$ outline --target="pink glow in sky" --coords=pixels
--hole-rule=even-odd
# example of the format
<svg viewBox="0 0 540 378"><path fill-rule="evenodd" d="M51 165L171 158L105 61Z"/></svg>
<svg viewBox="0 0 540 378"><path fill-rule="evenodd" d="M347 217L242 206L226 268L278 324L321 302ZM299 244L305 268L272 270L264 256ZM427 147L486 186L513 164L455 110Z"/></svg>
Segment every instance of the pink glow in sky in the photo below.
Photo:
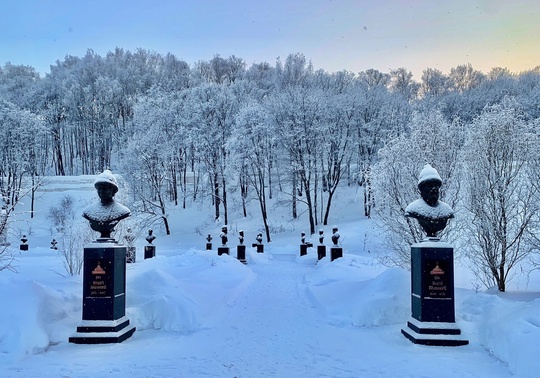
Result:
<svg viewBox="0 0 540 378"><path fill-rule="evenodd" d="M248 65L264 61L274 64L278 56L283 60L291 53L301 52L317 67L332 72L346 69L355 73L371 68L385 72L402 66L411 70L418 81L424 68L436 68L446 73L456 65L471 63L474 68L486 72L495 67L506 67L514 73L540 66L540 0L271 0L94 0L90 1L58 0L13 0L1 4L0 27L0 66L7 62L33 66L41 73L49 72L49 66L67 55L83 56L89 48L102 56L118 47L133 51L142 48L163 54L170 52L190 64L200 60L209 60L216 54L226 57L233 55L244 59Z"/></svg>

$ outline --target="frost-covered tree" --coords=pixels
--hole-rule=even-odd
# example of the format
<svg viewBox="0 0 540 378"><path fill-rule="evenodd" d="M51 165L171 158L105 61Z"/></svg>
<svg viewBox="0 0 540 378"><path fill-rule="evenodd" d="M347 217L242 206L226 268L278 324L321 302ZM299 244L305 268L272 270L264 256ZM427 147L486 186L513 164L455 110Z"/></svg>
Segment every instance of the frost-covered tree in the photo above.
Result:
<svg viewBox="0 0 540 378"><path fill-rule="evenodd" d="M195 69L198 74L208 82L220 84L231 84L242 77L244 74L246 65L244 60L233 55L226 59L221 57L218 53L209 61L200 61L195 64Z"/></svg>
<svg viewBox="0 0 540 378"><path fill-rule="evenodd" d="M459 121L448 122L439 110L429 113L415 113L409 126L410 132L390 139L379 152L379 161L373 166L373 182L376 220L384 236L384 242L389 248L390 253L384 257L384 262L389 265L408 266L410 262L410 246L426 237L422 230L414 219L404 217L405 207L419 197L417 185L419 175L425 164L430 164L437 170L442 179L441 199L455 209L460 189L459 177L460 169L459 165L461 149L464 143L464 130ZM441 236L445 238L452 238L452 223Z"/></svg>
<svg viewBox="0 0 540 378"><path fill-rule="evenodd" d="M167 235L171 234L168 218L169 199L175 200L175 192L178 184L176 179L179 169L179 162L181 152L185 147L182 143L183 127L179 118L179 111L180 101L176 95L161 92L157 89L139 102L135 109L134 122L134 133L122 152L122 171L136 201L134 205L137 211L148 216L146 223L151 223L158 219L162 221Z"/></svg>
<svg viewBox="0 0 540 378"><path fill-rule="evenodd" d="M427 68L422 72L421 83L419 91L423 97L439 97L443 95L448 91L449 87L449 81L448 77L443 74L440 70L431 68Z"/></svg>
<svg viewBox="0 0 540 378"><path fill-rule="evenodd" d="M369 90L377 88L386 88L390 82L391 77L389 73L384 73L374 69L369 69L359 73L359 81Z"/></svg>
<svg viewBox="0 0 540 378"><path fill-rule="evenodd" d="M235 128L233 132L233 137L229 139L228 147L232 154L232 163L242 176L243 173L254 192L259 204L267 242L271 241L268 219L268 207L267 202L268 198L267 189L269 186L270 168L273 157L275 142L275 136L268 124L266 111L261 105L255 102L248 102L239 112L236 117Z"/></svg>
<svg viewBox="0 0 540 378"><path fill-rule="evenodd" d="M9 102L15 104L18 108L30 109L32 101L32 95L35 87L39 81L40 77L38 72L32 66L18 65L14 65L8 62L2 68L0 65L0 97Z"/></svg>
<svg viewBox="0 0 540 378"><path fill-rule="evenodd" d="M23 186L23 177L37 176L37 159L40 157L38 149L40 145L40 137L43 135L42 124L38 121L37 116L28 111L19 109L15 105L4 100L0 99L0 190L4 198L6 198L8 204L13 204L17 202L21 196L21 191L26 190Z"/></svg>
<svg viewBox="0 0 540 378"><path fill-rule="evenodd" d="M372 69L360 74L359 84L350 93L355 108L354 115L354 129L352 146L356 151L352 156L350 162L352 175L356 181L363 188L364 206L364 216L370 217L373 204L372 191L372 166L377 158L377 152L384 144L389 135L398 135L404 131L404 126L409 122L411 110L408 102L401 94L390 93L387 87L390 79L389 75L383 75Z"/></svg>
<svg viewBox="0 0 540 378"><path fill-rule="evenodd" d="M307 87L311 84L311 80L313 75L313 67L310 61L307 60L304 54L300 53L293 54L289 54L286 59L284 65L278 57L275 70L276 83L278 90L287 90L287 88L302 87Z"/></svg>
<svg viewBox="0 0 540 378"><path fill-rule="evenodd" d="M410 101L414 100L418 94L419 84L413 80L413 76L412 72L402 67L397 69L390 71L390 89L392 92L400 94L405 100Z"/></svg>
<svg viewBox="0 0 540 378"><path fill-rule="evenodd" d="M65 269L69 275L80 275L84 261L84 246L92 241L94 235L88 224L85 220L78 220L73 222L69 222L59 235L57 248Z"/></svg>
<svg viewBox="0 0 540 378"><path fill-rule="evenodd" d="M7 236L9 221L10 214L13 210L11 206L7 206L3 198L0 198L0 203L2 206L0 210L0 272L3 270L7 270L16 271L13 263L15 259L15 255L14 250L9 247L9 243L7 241Z"/></svg>
<svg viewBox="0 0 540 378"><path fill-rule="evenodd" d="M293 218L297 199L306 204L311 234L315 234L316 218L314 198L315 191L314 184L320 174L318 165L321 149L322 127L325 107L324 98L321 91L298 86L289 88L284 92L278 94L269 101L269 114L275 133L280 136L278 142L285 153L280 163L287 169L292 185L287 187L283 187L286 192L290 194L293 202Z"/></svg>
<svg viewBox="0 0 540 378"><path fill-rule="evenodd" d="M74 198L69 195L64 195L60 200L59 204L51 206L48 211L48 217L52 222L54 227L60 232L73 221L75 216L74 209Z"/></svg>
<svg viewBox="0 0 540 378"><path fill-rule="evenodd" d="M223 206L223 223L228 225L228 183L226 174L228 150L226 144L230 136L239 101L234 92L234 85L226 86L211 83L199 86L188 90L185 99L184 121L189 131L191 140L199 158L205 165L211 186L216 220L220 219L221 206Z"/></svg>
<svg viewBox="0 0 540 378"><path fill-rule="evenodd" d="M504 291L514 269L531 253L532 247L525 237L540 209L538 201L538 185L531 185L531 173L539 171L535 157L537 146L538 135L523 118L519 105L512 99L508 98L501 104L488 107L472 124L465 150L467 164L464 177L465 188L467 193L465 203L468 215L466 225L468 226L466 251L479 280L488 287L497 286L499 291Z"/></svg>
<svg viewBox="0 0 540 378"><path fill-rule="evenodd" d="M450 69L449 80L452 89L460 93L473 88L477 86L485 79L485 75L479 71L474 69L471 64L459 65Z"/></svg>
<svg viewBox="0 0 540 378"><path fill-rule="evenodd" d="M346 163L350 160L351 150L350 146L356 120L355 113L358 106L358 102L356 98L348 93L344 93L339 96L333 96L325 101L325 115L321 124L321 129L317 136L320 138L319 148L321 161L321 169L323 192L327 194L323 220L323 225L327 225L328 223L332 201L340 183L346 171Z"/></svg>

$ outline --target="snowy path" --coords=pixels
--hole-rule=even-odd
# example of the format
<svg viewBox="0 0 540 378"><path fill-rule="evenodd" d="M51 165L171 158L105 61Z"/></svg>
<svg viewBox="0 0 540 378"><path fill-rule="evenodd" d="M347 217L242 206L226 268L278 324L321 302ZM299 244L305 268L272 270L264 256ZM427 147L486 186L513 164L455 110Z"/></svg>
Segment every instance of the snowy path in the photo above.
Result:
<svg viewBox="0 0 540 378"><path fill-rule="evenodd" d="M166 332L159 330L139 330L125 343L109 345L74 345L66 342L51 346L45 353L28 356L0 370L1 377L33 377L38 370L40 377L94 377L101 376L124 377L299 377L429 377L435 375L439 378L452 377L478 377L478 371L482 371L486 377L510 377L508 369L477 344L458 348L423 347L412 344L400 334L400 326L370 327L357 327L347 324L336 325L329 319L324 306L316 302L304 277L316 271L316 266L296 262L292 256L277 256L266 264L248 266L253 272L253 279L223 305L217 307L211 315L205 318L201 328L192 333Z"/></svg>
<svg viewBox="0 0 540 378"><path fill-rule="evenodd" d="M306 337L306 335L321 335L324 327L322 318L316 314L303 293L302 283L305 272L314 268L293 264L294 256L285 256L274 260L272 264L252 267L257 276L253 283L219 314L215 326L219 328L222 338L219 344L211 346L213 350L207 358L207 363L215 369L223 369L224 376L279 376L305 374L315 377L319 364L327 365L329 357L317 337ZM353 372L347 369L347 362L338 360L332 365L337 365L331 376L355 376ZM201 339L210 338L215 329L211 328L192 338Z"/></svg>

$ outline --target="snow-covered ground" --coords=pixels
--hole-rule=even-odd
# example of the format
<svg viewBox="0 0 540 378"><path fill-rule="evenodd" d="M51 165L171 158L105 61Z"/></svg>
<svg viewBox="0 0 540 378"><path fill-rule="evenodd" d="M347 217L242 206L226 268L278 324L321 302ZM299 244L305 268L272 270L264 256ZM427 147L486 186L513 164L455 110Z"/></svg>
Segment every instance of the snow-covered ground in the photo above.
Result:
<svg viewBox="0 0 540 378"><path fill-rule="evenodd" d="M57 252L49 248L53 233L45 213L65 194L73 195L79 212L94 196L91 177L53 178L39 193L36 218L30 224L28 215L19 215L12 227L11 242L17 248L19 234L27 233L30 250L17 252L18 273L0 271L0 377L399 377L536 377L540 375L540 278L538 274L514 279L507 293L477 292L470 286L471 275L456 261L456 322L471 344L460 347L432 347L413 344L400 333L410 315L410 273L399 268L384 268L377 261L378 248L372 235L373 222L358 216L361 204L355 201L354 191L336 200L332 224L323 228L329 245L332 226L338 224L345 256L332 262L327 257L318 263L314 247L307 256L299 257L300 231L306 231L306 221L289 222L286 215L272 215L273 229L280 230L260 255L248 246L247 265L242 264L234 257L238 230L245 229L247 246L251 245L260 226L256 206L248 218L231 215L229 244L232 255L217 256L217 251L204 251L206 233L212 233L216 248L221 225L208 220L209 211L195 207L171 214L172 235L166 236L156 227L156 258L143 260L144 233L137 240L137 262L127 267L127 316L138 329L133 336L120 344L82 345L67 343L81 320L82 294L82 277L67 275Z"/></svg>

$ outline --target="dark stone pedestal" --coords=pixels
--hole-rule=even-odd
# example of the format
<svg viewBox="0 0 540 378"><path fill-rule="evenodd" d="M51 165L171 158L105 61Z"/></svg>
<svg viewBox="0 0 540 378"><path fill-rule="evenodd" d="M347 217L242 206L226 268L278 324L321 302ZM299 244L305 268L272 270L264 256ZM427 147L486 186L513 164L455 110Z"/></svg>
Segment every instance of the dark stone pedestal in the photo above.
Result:
<svg viewBox="0 0 540 378"><path fill-rule="evenodd" d="M27 244L20 244L20 250L23 251L28 251L29 247L29 245Z"/></svg>
<svg viewBox="0 0 540 378"><path fill-rule="evenodd" d="M334 261L335 259L343 257L343 252L341 247L331 247L330 252L331 257L331 261Z"/></svg>
<svg viewBox="0 0 540 378"><path fill-rule="evenodd" d="M206 250L212 250L212 243L206 243Z"/></svg>
<svg viewBox="0 0 540 378"><path fill-rule="evenodd" d="M406 327L401 330L403 334L414 343L426 345L449 346L467 345L469 341L462 338L460 329L455 325L453 248L449 244L437 241L426 241L415 244L411 247L411 310L412 316Z"/></svg>
<svg viewBox="0 0 540 378"><path fill-rule="evenodd" d="M322 258L326 257L326 246L324 245L319 245L317 246L317 250L318 260L324 259Z"/></svg>
<svg viewBox="0 0 540 378"><path fill-rule="evenodd" d="M264 244L254 243L253 242L252 247L256 247L257 254L258 253L264 253Z"/></svg>
<svg viewBox="0 0 540 378"><path fill-rule="evenodd" d="M223 254L227 254L228 256L229 252L229 247L218 247L218 256L222 255Z"/></svg>
<svg viewBox="0 0 540 378"><path fill-rule="evenodd" d="M82 321L75 334L69 338L69 342L81 344L119 343L130 337L135 331L135 327L131 325L125 314L126 260L126 247L117 244L113 241L92 242L84 248L83 287L83 298Z"/></svg>
<svg viewBox="0 0 540 378"><path fill-rule="evenodd" d="M127 250L126 257L126 263L135 263L136 261L136 247L127 247L126 250Z"/></svg>
<svg viewBox="0 0 540 378"><path fill-rule="evenodd" d="M246 255L246 246L244 245L237 245L237 259L241 262L245 264L247 264Z"/></svg>
<svg viewBox="0 0 540 378"><path fill-rule="evenodd" d="M146 259L155 257L155 253L156 247L153 245L146 245L144 251L144 258Z"/></svg>
<svg viewBox="0 0 540 378"><path fill-rule="evenodd" d="M302 243L300 246L300 256L303 256L307 254L307 248L312 247L313 247L313 244L311 243Z"/></svg>

